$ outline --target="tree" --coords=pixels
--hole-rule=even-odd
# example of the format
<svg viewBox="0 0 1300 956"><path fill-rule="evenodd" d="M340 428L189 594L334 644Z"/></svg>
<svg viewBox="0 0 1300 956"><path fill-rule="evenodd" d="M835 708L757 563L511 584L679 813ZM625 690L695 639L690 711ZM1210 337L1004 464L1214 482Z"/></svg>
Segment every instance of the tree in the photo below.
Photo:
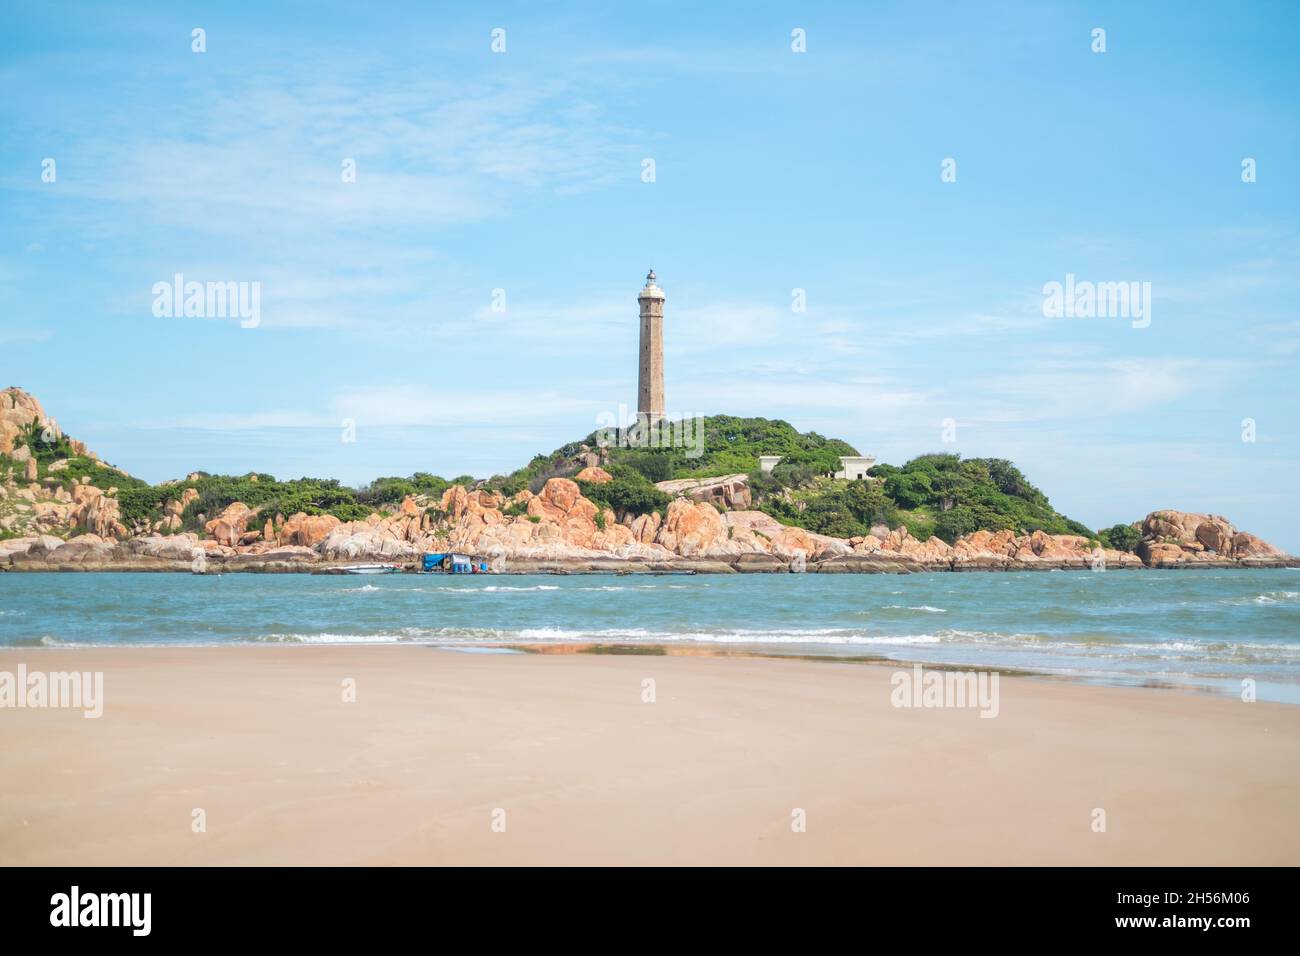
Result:
<svg viewBox="0 0 1300 956"><path fill-rule="evenodd" d="M1142 535L1139 529L1127 524L1118 524L1098 532L1098 537L1104 547L1120 551L1133 552L1142 539Z"/></svg>
<svg viewBox="0 0 1300 956"><path fill-rule="evenodd" d="M885 478L884 491L899 507L910 510L918 508L930 501L933 496L933 490L930 477L922 473L901 472Z"/></svg>
<svg viewBox="0 0 1300 956"><path fill-rule="evenodd" d="M670 500L669 496L660 490L638 471L627 465L611 465L612 481L601 483L582 481L577 482L583 496L598 504L611 509L620 518L626 514L639 515L666 507Z"/></svg>
<svg viewBox="0 0 1300 956"><path fill-rule="evenodd" d="M971 533L981 528L981 520L972 509L965 506L957 506L937 516L934 523L934 534L948 544L953 544L960 536Z"/></svg>

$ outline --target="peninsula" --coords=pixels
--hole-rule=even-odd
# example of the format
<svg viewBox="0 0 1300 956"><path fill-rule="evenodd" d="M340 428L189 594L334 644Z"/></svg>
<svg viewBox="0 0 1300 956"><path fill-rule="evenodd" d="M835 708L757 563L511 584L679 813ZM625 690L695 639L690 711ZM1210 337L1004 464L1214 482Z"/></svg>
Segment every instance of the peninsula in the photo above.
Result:
<svg viewBox="0 0 1300 956"><path fill-rule="evenodd" d="M416 563L427 551L465 551L500 572L888 572L1297 566L1297 560L1220 516L1159 509L1132 523L1095 531L1054 511L1047 498L1008 461L931 453L898 467L879 464L849 478L867 460L847 443L797 431L784 421L719 416L702 419L700 448L648 447L597 433L542 456L508 476L445 479L426 473L377 479L354 490L327 479L280 481L265 473L230 476L197 472L153 486L104 461L83 443L64 434L34 396L14 386L0 392L0 571L191 570L198 555L209 569L221 571L312 571L359 561ZM661 388L642 388L651 401L662 402Z"/></svg>

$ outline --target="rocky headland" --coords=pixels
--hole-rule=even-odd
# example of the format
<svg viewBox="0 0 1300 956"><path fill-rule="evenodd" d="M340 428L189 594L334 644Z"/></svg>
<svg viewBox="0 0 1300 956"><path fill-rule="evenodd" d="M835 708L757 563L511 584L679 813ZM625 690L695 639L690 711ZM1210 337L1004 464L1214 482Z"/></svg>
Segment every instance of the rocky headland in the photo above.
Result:
<svg viewBox="0 0 1300 956"><path fill-rule="evenodd" d="M1153 512L1132 526L1132 550L1107 547L1094 535L982 529L955 536L951 543L934 534L919 540L904 526L874 525L867 534L838 537L787 524L753 507L746 473L662 481L655 484L666 505L636 515L592 499L615 478L598 464L588 464L569 477L548 477L533 490L505 491L454 483L437 495L411 494L348 520L331 513L292 512L233 500L214 514L198 514L202 475L152 487L101 461L81 443L64 438L33 396L14 387L0 393L0 571L315 571L361 562L383 562L415 567L425 552L463 551L499 572L869 572L1059 570L1297 566L1296 560L1220 516L1169 510ZM124 513L123 498L151 503L133 517Z"/></svg>

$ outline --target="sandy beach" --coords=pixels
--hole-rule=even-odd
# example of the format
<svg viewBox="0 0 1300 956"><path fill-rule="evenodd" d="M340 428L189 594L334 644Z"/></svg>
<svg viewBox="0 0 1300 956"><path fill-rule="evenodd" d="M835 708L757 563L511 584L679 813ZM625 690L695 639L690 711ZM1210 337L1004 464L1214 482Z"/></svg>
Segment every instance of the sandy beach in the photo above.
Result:
<svg viewBox="0 0 1300 956"><path fill-rule="evenodd" d="M98 720L71 709L0 709L0 864L1084 864L1300 864L1300 707L1191 693L1002 677L998 717L984 720L975 709L895 708L890 701L892 666L729 657L566 654L470 654L423 646L34 649L0 650L0 670L103 671L105 711ZM1096 809L1105 810L1106 832L1093 832ZM642 700L652 679L655 702Z"/></svg>

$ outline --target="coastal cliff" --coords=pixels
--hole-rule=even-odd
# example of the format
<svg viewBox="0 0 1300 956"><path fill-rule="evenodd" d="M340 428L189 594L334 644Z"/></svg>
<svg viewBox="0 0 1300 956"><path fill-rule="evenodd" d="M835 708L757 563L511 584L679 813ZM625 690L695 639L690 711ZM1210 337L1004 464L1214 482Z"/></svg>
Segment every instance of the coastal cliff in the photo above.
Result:
<svg viewBox="0 0 1300 956"><path fill-rule="evenodd" d="M883 477L852 482L802 478L802 486L742 472L651 481L586 444L539 459L515 476L494 482L459 481L429 493L414 491L405 480L383 479L373 484L368 503L328 482L284 485L259 474L236 479L192 473L186 479L152 486L101 460L82 444L64 436L34 397L13 387L0 393L0 571L75 570L192 570L196 563L210 571L302 571L370 560L414 565L424 552L463 551L501 571L889 572L1288 566L1295 560L1221 516L1165 510L1096 535L1056 514L1008 463L992 463L1009 490L1004 494L977 486L979 508L966 505L954 476L988 483L989 464L944 460L889 469ZM1010 508L1038 509L1023 520L1038 527L979 527L957 534L962 511L1005 523ZM897 501L931 492L954 499L931 520L918 496L912 510L898 510ZM808 515L830 528L870 533L828 534L795 523ZM259 501L228 500L235 492L256 493ZM992 510L995 494L1007 499L1002 512ZM898 519L871 524L874 514ZM517 487L526 478L537 488Z"/></svg>

